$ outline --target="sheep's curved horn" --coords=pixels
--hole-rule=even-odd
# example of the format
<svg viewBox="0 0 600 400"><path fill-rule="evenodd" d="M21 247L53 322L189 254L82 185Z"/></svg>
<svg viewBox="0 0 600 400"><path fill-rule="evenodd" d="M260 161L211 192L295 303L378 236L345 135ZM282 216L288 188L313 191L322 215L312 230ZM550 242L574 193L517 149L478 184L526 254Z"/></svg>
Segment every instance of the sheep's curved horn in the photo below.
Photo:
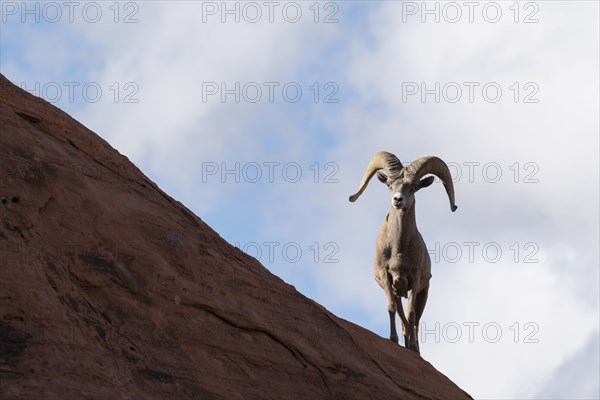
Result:
<svg viewBox="0 0 600 400"><path fill-rule="evenodd" d="M356 201L366 188L371 178L378 170L383 169L387 171L390 178L394 178L400 175L403 167L399 159L394 154L384 151L380 151L373 156L366 169L358 190L355 194L349 197L349 201L352 202Z"/></svg>
<svg viewBox="0 0 600 400"><path fill-rule="evenodd" d="M444 161L437 157L433 156L426 157L422 157L407 166L405 170L405 176L415 184L426 174L432 174L438 177L442 182L446 190L450 203L451 210L454 212L457 208L455 201L454 189L451 175L447 165Z"/></svg>

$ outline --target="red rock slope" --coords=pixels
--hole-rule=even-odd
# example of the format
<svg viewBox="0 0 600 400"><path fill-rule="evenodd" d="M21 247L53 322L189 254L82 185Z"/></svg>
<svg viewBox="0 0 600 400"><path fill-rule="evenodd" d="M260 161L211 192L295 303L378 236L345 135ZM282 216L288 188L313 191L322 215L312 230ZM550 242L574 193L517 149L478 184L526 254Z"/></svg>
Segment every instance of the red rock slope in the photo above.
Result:
<svg viewBox="0 0 600 400"><path fill-rule="evenodd" d="M0 75L1 92L0 265L0 399L117 399L439 399L467 399L471 397L417 355L351 323L338 318L273 275L257 261L234 248L184 206L167 195L106 142L60 110L22 90Z"/></svg>

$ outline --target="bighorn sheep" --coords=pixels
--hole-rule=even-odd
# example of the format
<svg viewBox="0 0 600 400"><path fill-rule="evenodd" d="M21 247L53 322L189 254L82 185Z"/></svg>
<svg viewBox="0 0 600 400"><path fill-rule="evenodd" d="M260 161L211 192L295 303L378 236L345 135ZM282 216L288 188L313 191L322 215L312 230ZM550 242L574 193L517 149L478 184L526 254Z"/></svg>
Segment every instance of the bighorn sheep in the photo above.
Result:
<svg viewBox="0 0 600 400"><path fill-rule="evenodd" d="M416 226L414 194L419 190L432 184L434 180L433 175L422 179L425 175L432 174L438 177L443 183L449 198L451 210L456 211L453 182L447 165L438 157L423 157L404 167L398 158L393 154L381 151L374 155L367 167L357 193L349 197L350 202L355 202L363 192L375 172L379 180L387 185L391 194L391 208L379 232L376 243L375 266L375 279L384 290L387 297L390 322L390 339L398 344L398 338L395 322L395 313L399 314L402 324L405 346L419 353L418 334L418 325L427 301L431 271L431 262L425 243ZM408 298L407 319L402 308L401 297ZM387 171L388 175L382 174L381 169Z"/></svg>

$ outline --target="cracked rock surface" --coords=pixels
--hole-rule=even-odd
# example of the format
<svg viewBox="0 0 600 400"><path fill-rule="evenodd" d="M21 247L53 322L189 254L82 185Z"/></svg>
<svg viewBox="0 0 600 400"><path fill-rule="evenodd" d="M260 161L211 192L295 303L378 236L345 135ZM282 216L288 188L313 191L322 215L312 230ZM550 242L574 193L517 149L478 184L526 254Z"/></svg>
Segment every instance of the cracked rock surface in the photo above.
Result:
<svg viewBox="0 0 600 400"><path fill-rule="evenodd" d="M232 246L184 206L163 192L128 160L98 136L54 106L18 88L0 74L0 398L9 399L463 399L471 397L416 354L336 316L275 276L257 261Z"/></svg>

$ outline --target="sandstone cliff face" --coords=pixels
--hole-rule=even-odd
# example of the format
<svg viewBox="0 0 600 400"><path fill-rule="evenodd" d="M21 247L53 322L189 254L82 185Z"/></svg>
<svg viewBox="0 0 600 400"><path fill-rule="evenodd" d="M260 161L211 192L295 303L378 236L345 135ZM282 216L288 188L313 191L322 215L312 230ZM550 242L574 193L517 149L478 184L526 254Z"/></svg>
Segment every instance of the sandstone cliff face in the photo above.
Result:
<svg viewBox="0 0 600 400"><path fill-rule="evenodd" d="M220 236L184 206L167 195L106 142L60 110L22 90L0 75L0 167L0 397L4 399L87 398L154 399L396 399L471 398L417 355L351 323L338 318L273 275L257 261L225 242Z"/></svg>

